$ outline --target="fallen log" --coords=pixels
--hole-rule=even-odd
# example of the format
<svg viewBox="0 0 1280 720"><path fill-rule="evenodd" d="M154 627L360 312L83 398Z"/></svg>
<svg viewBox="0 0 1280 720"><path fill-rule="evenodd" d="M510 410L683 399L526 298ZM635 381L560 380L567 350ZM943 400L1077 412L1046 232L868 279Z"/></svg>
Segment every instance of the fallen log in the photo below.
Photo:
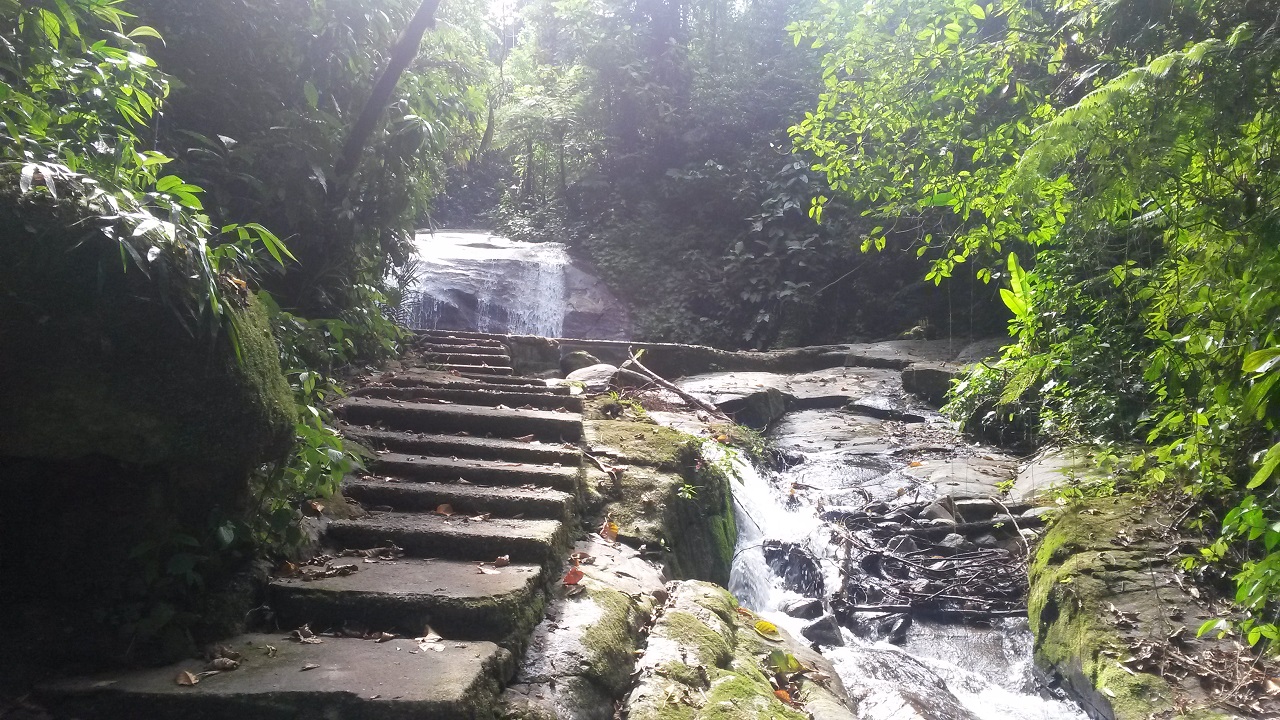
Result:
<svg viewBox="0 0 1280 720"><path fill-rule="evenodd" d="M664 389L674 393L686 402L726 422L733 422L725 413L718 408L697 398L661 377L641 364L636 354L628 348L629 359L619 369L625 369L628 365L632 365L641 373Z"/></svg>

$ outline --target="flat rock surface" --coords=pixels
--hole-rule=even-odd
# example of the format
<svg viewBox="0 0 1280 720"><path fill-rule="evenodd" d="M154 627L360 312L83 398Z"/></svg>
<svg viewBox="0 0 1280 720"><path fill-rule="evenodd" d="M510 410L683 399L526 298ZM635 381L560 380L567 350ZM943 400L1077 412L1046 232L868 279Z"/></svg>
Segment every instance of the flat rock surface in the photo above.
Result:
<svg viewBox="0 0 1280 720"><path fill-rule="evenodd" d="M196 686L179 686L175 681L181 672L200 673L205 663L195 659L155 670L88 677L60 683L52 687L60 696L93 700L89 707L110 708L112 697L128 700L133 717L157 718L208 717L219 709L241 711L246 718L308 717L341 718L369 717L392 718L472 718L474 705L489 696L488 679L498 667L508 662L508 652L489 642L437 642L441 650L422 649L411 638L380 643L363 640L326 638L318 644L299 644L277 634L244 635L224 643L244 656L240 668L202 679ZM375 703L378 708L359 716L346 707L358 700ZM103 713L97 717L122 717ZM188 702L174 703L178 697Z"/></svg>
<svg viewBox="0 0 1280 720"><path fill-rule="evenodd" d="M356 563L360 570L353 574L314 581L305 581L299 578L276 578L271 582L275 586L317 592L362 594L388 594L400 596L419 595L454 599L469 598L487 599L529 590L541 580L542 572L540 566L515 563L498 569L489 564L483 573L475 562L434 559L402 558L394 561L380 560L375 563L363 563L359 558L340 558L335 564Z"/></svg>
<svg viewBox="0 0 1280 720"><path fill-rule="evenodd" d="M543 560L552 551L563 528L563 522L552 520L528 520L494 519L476 521L457 516L445 517L422 513L376 513L365 519L333 521L330 526L330 532L338 542L354 539L358 545L380 545L387 541L394 542L414 554L443 556L479 560L492 560L504 554L515 560Z"/></svg>

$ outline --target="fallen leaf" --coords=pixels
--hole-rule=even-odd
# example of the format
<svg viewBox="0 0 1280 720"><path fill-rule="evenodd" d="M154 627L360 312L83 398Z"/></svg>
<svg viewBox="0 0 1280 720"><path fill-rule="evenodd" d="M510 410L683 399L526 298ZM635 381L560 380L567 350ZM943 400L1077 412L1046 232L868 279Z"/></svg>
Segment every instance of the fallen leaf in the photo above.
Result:
<svg viewBox="0 0 1280 720"><path fill-rule="evenodd" d="M765 620L756 620L753 627L758 634L767 639L775 641L781 640L781 635L775 624Z"/></svg>
<svg viewBox="0 0 1280 720"><path fill-rule="evenodd" d="M441 515L447 517L454 515L454 510L451 505L446 503L438 506L434 512L434 514Z"/></svg>
<svg viewBox="0 0 1280 720"><path fill-rule="evenodd" d="M396 635L390 633L384 632L379 632L375 637L375 643L383 643L395 639Z"/></svg>
<svg viewBox="0 0 1280 720"><path fill-rule="evenodd" d="M599 530L599 535L608 542L616 542L620 528L617 523L610 519L606 519Z"/></svg>
<svg viewBox="0 0 1280 720"><path fill-rule="evenodd" d="M240 663L238 661L224 657L218 657L209 662L206 666L206 670L223 671L229 671L237 669Z"/></svg>
<svg viewBox="0 0 1280 720"><path fill-rule="evenodd" d="M487 567L482 564L477 566L478 574L495 575L500 573L500 571L496 569Z"/></svg>
<svg viewBox="0 0 1280 720"><path fill-rule="evenodd" d="M510 555L504 555L497 557L493 563L495 567L499 568L508 566L510 563Z"/></svg>
<svg viewBox="0 0 1280 720"><path fill-rule="evenodd" d="M790 695L788 691L783 689L777 689L773 692L777 698L785 704L790 705L792 703Z"/></svg>
<svg viewBox="0 0 1280 720"><path fill-rule="evenodd" d="M200 678L188 671L181 671L175 679L176 684L180 686L194 686L199 682Z"/></svg>
<svg viewBox="0 0 1280 720"><path fill-rule="evenodd" d="M321 665L314 663L308 663L303 665L300 669L301 672L303 672L319 668Z"/></svg>
<svg viewBox="0 0 1280 720"><path fill-rule="evenodd" d="M573 567L567 572L562 581L564 585L576 585L583 579L584 575L583 571L579 567Z"/></svg>
<svg viewBox="0 0 1280 720"><path fill-rule="evenodd" d="M750 620L754 620L755 616L753 612L748 609L742 607L738 607L734 609L738 614Z"/></svg>
<svg viewBox="0 0 1280 720"><path fill-rule="evenodd" d="M516 441L523 442L527 443L535 440L535 435L530 434L530 435L523 436L515 438Z"/></svg>

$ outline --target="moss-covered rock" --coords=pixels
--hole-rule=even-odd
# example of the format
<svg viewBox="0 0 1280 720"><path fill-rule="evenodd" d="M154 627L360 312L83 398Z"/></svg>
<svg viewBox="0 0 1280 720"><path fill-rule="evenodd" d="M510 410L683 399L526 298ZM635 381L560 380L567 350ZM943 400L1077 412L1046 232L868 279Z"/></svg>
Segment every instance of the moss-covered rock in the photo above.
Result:
<svg viewBox="0 0 1280 720"><path fill-rule="evenodd" d="M674 585L666 610L656 621L639 668L639 681L627 700L628 717L637 720L801 720L810 716L782 702L776 695L761 661L770 650L781 649L793 653L807 664L825 667L829 674L834 675L828 664L783 633L779 641L765 641L753 631L749 613L739 613L736 603L726 590L706 582L690 581ZM829 709L817 718L851 718L838 680L832 679L832 690L808 680L801 680L802 693L814 698L814 705Z"/></svg>
<svg viewBox="0 0 1280 720"><path fill-rule="evenodd" d="M727 585L737 532L732 504L731 479L723 468L702 458L700 439L665 427L639 422L615 421L593 421L586 423L586 437L593 450L626 467L613 482L603 485L607 512L619 526L619 538L631 544L664 549L669 575L679 579L701 579Z"/></svg>
<svg viewBox="0 0 1280 720"><path fill-rule="evenodd" d="M123 262L119 245L100 234L74 203L29 202L2 195L0 205L0 319L0 389L7 411L0 415L0 456L62 461L99 456L140 467L160 469L173 493L194 511L206 513L216 504L235 509L247 498L249 473L256 465L282 458L291 444L295 412L291 393L280 369L277 349L264 313L251 294L228 293L239 350L226 327L215 333L210 320L193 318L179 301L188 279L148 277L130 260Z"/></svg>
<svg viewBox="0 0 1280 720"><path fill-rule="evenodd" d="M1036 662L1058 676L1093 716L1127 720L1144 720L1162 712L1171 718L1229 718L1205 707L1209 702L1196 683L1174 688L1159 676L1120 665L1136 638L1167 637L1188 626L1194 629L1208 614L1177 583L1169 559L1170 547L1154 529L1170 522L1134 497L1114 497L1079 503L1062 512L1039 544L1029 570L1028 620L1035 639ZM1199 645L1212 641L1188 638L1184 641Z"/></svg>

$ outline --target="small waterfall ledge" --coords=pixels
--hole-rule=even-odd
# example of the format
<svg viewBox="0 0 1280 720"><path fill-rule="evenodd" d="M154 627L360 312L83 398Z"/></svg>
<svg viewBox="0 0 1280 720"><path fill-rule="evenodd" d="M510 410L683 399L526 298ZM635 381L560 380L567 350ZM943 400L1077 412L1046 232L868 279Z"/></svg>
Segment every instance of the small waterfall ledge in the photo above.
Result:
<svg viewBox="0 0 1280 720"><path fill-rule="evenodd" d="M609 340L628 339L631 333L630 317L626 308L601 280L576 264L562 243L525 243L477 231L420 231L415 238L417 251L399 320L413 329L434 329Z"/></svg>

